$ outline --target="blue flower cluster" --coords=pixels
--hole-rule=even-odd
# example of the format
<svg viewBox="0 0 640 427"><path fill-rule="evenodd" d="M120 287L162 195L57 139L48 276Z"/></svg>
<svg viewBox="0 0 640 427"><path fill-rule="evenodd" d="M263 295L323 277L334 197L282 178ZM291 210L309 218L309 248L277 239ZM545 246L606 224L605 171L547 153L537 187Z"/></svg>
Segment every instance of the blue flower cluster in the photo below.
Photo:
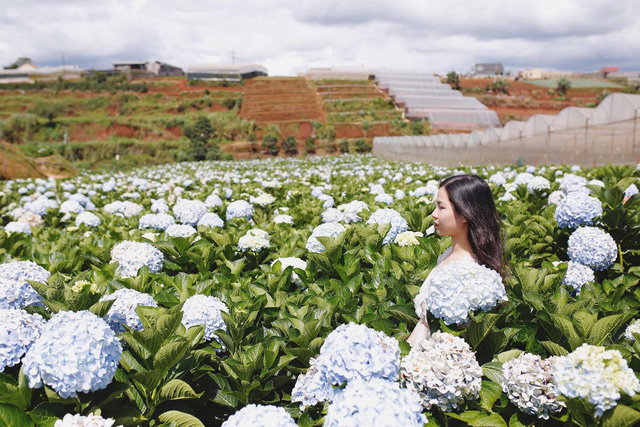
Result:
<svg viewBox="0 0 640 427"><path fill-rule="evenodd" d="M616 243L610 235L601 229L594 227L581 227L574 231L569 238L568 243L568 252L569 258L573 261L586 266L596 271L600 271L609 267L614 263L617 256L617 248Z"/></svg>
<svg viewBox="0 0 640 427"><path fill-rule="evenodd" d="M123 217L129 218L134 216L138 216L142 211L143 207L133 202L127 201L115 201L104 206L104 210L108 213L118 216Z"/></svg>
<svg viewBox="0 0 640 427"><path fill-rule="evenodd" d="M419 318L424 318L427 312L432 313L436 318L443 319L446 325L463 323L467 321L470 310L490 311L498 302L507 300L505 289L500 275L496 271L476 263L471 260L454 261L444 266L436 267L425 281L414 301L416 312Z"/></svg>
<svg viewBox="0 0 640 427"><path fill-rule="evenodd" d="M201 217L208 212L208 209L204 202L197 200L180 199L174 206L172 210L177 220L182 223L187 225L196 226Z"/></svg>
<svg viewBox="0 0 640 427"><path fill-rule="evenodd" d="M249 404L228 418L222 425L224 427L244 427L248 426L257 427L296 427L297 425L291 415L286 412L284 408L270 405L263 405Z"/></svg>
<svg viewBox="0 0 640 427"><path fill-rule="evenodd" d="M602 214L603 210L601 202L597 198L591 197L587 194L582 192L572 192L562 199L556 207L555 218L559 227L564 228L566 227L575 228L582 225L591 225L594 219Z"/></svg>
<svg viewBox="0 0 640 427"><path fill-rule="evenodd" d="M408 222L400 214L400 213L393 209L379 209L373 213L367 222L367 224L376 224L380 225L387 224L391 224L391 228L383 239L383 244L387 244L393 241L397 235L408 230Z"/></svg>
<svg viewBox="0 0 640 427"><path fill-rule="evenodd" d="M65 200L60 206L60 212L63 213L72 213L77 214L81 213L85 211L85 209L78 201L72 200Z"/></svg>
<svg viewBox="0 0 640 427"><path fill-rule="evenodd" d="M341 325L328 335L317 358L312 360L312 364L306 374L299 376L292 392L292 401L302 402L301 407L312 405L324 400L331 399L332 393L332 385L338 385L357 379L368 381L375 378L393 381L398 379L400 351L397 339L388 337L383 333L355 323L350 323L346 325Z"/></svg>
<svg viewBox="0 0 640 427"><path fill-rule="evenodd" d="M198 222L198 226L211 227L215 227L224 228L224 222L217 214L212 212L208 212L203 215Z"/></svg>
<svg viewBox="0 0 640 427"><path fill-rule="evenodd" d="M392 198L394 197L389 194L385 193L379 193L374 199L375 202L389 204L393 203L394 199Z"/></svg>
<svg viewBox="0 0 640 427"><path fill-rule="evenodd" d="M190 225L182 224L172 224L166 228L165 232L168 236L175 237L189 237L197 233L196 229Z"/></svg>
<svg viewBox="0 0 640 427"><path fill-rule="evenodd" d="M568 262L567 270L563 279L562 283L572 287L575 294L579 295L583 285L589 282L593 282L596 278L592 269L584 265L571 261Z"/></svg>
<svg viewBox="0 0 640 427"><path fill-rule="evenodd" d="M135 311L138 305L157 307L157 304L151 295L131 289L124 288L117 290L111 294L103 296L99 301L115 300L109 311L105 317L105 319L116 333L120 333L125 331L125 325L132 329L140 331L144 328L138 315Z"/></svg>
<svg viewBox="0 0 640 427"><path fill-rule="evenodd" d="M22 357L40 335L42 329L45 323L44 319L38 314L30 314L21 309L0 309L0 372L4 371L4 368L13 366L19 363Z"/></svg>
<svg viewBox="0 0 640 427"><path fill-rule="evenodd" d="M46 282L50 275L48 271L31 261L13 261L8 263L0 264L0 308L9 309L19 309L34 304L39 304L41 301L41 297L30 285L27 280Z"/></svg>
<svg viewBox="0 0 640 427"><path fill-rule="evenodd" d="M226 305L219 299L213 296L197 295L193 295L185 301L182 309L183 313L182 323L187 329L196 325L204 325L204 338L207 340L215 339L221 343L220 339L215 334L215 330L227 330L226 325L221 315L221 311L228 313L229 311Z"/></svg>
<svg viewBox="0 0 640 427"><path fill-rule="evenodd" d="M243 200L238 200L231 203L227 206L226 213L226 219L227 221L233 218L245 218L249 221L252 217L253 211L253 207L250 203Z"/></svg>
<svg viewBox="0 0 640 427"><path fill-rule="evenodd" d="M587 184L587 179L581 176L576 175L568 173L563 175L563 177L559 179L560 185L561 190L567 194L578 191L584 192ZM588 192L588 188L586 191Z"/></svg>
<svg viewBox="0 0 640 427"><path fill-rule="evenodd" d="M164 213L158 213L156 214L146 214L140 218L138 228L141 229L150 228L158 230L163 231L171 225L175 224L175 219L171 215Z"/></svg>
<svg viewBox="0 0 640 427"><path fill-rule="evenodd" d="M222 206L222 199L216 194L211 194L206 198L205 202L204 202L208 209L209 208L213 208L217 207Z"/></svg>
<svg viewBox="0 0 640 427"><path fill-rule="evenodd" d="M306 249L311 252L318 253L324 252L326 250L322 243L316 237L327 237L336 238L340 234L346 231L345 227L338 223L332 222L328 223L320 224L313 230L311 235L308 239L306 245Z"/></svg>
<svg viewBox="0 0 640 427"><path fill-rule="evenodd" d="M73 312L61 311L53 316L44 327L40 336L31 347L23 359L23 369L28 381L30 388L39 388L43 383L49 386L63 398L75 397L78 391L86 393L107 387L114 377L122 352L122 348L116 335L105 320L88 311Z"/></svg>
<svg viewBox="0 0 640 427"><path fill-rule="evenodd" d="M132 241L126 241L118 243L114 246L111 252L111 262L118 262L119 264L117 271L118 274L124 277L129 277L136 276L139 269L144 266L148 267L150 272L155 273L160 272L162 268L164 257L161 251L150 244Z"/></svg>
<svg viewBox="0 0 640 427"><path fill-rule="evenodd" d="M24 208L25 210L42 216L46 214L47 209L58 209L58 204L55 200L42 196L31 202L25 203Z"/></svg>
<svg viewBox="0 0 640 427"><path fill-rule="evenodd" d="M336 390L333 401L329 406L324 425L328 427L347 426L383 426L387 427L404 426L422 427L428 421L422 411L421 399L417 392L401 387L395 382L374 378L367 381L359 379L350 382L343 390Z"/></svg>
<svg viewBox="0 0 640 427"><path fill-rule="evenodd" d="M81 226L79 225L84 224L90 227L95 227L101 225L101 219L97 216L90 212L86 211L79 214L76 218L75 222L76 226Z"/></svg>

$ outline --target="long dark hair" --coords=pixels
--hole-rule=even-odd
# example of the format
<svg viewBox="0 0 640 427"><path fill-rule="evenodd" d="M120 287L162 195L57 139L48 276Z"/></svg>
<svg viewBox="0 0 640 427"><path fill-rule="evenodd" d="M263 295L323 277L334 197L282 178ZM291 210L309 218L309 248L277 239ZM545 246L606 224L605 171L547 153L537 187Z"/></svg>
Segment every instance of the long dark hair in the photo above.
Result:
<svg viewBox="0 0 640 427"><path fill-rule="evenodd" d="M468 239L478 260L482 265L494 269L504 277L504 256L502 232L502 222L497 212L491 191L487 183L481 178L475 175L456 175L443 179L440 183L440 187L446 189L450 201L456 212L460 214L467 220L468 228Z"/></svg>

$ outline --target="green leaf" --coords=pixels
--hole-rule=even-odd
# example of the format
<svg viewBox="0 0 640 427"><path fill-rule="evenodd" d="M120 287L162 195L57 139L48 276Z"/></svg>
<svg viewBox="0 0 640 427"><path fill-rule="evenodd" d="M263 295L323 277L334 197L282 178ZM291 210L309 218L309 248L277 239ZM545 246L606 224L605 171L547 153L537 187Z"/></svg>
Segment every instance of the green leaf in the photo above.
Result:
<svg viewBox="0 0 640 427"><path fill-rule="evenodd" d="M523 351L518 349L515 349L507 351L501 353L496 357L499 362L504 363L512 359L519 357L523 352Z"/></svg>
<svg viewBox="0 0 640 427"><path fill-rule="evenodd" d="M592 328L595 323L597 319L597 313L590 313L585 310L581 310L574 313L573 318L573 322L578 332L581 336L586 337Z"/></svg>
<svg viewBox="0 0 640 427"><path fill-rule="evenodd" d="M475 349L482 341L487 335L502 316L502 314L494 313L487 313L482 316L482 321L472 320L467 330L467 336L469 343Z"/></svg>
<svg viewBox="0 0 640 427"><path fill-rule="evenodd" d="M555 356L566 356L570 352L558 344L551 341L541 341L540 344L550 353Z"/></svg>
<svg viewBox="0 0 640 427"><path fill-rule="evenodd" d="M577 333L570 319L563 315L551 314L550 316L554 324L562 333L568 341L570 346L573 351L584 342Z"/></svg>
<svg viewBox="0 0 640 427"><path fill-rule="evenodd" d="M503 427L501 426L507 427L507 425L503 418L499 414L494 413L489 415L477 417L479 418L473 423L471 425L475 427Z"/></svg>
<svg viewBox="0 0 640 427"><path fill-rule="evenodd" d="M184 356L189 348L189 344L183 339L178 341L174 341L164 345L159 349L154 358L153 365L154 368L162 371L166 371L178 363Z"/></svg>
<svg viewBox="0 0 640 427"><path fill-rule="evenodd" d="M180 411L175 410L171 410L161 414L158 418L161 422L166 423L175 423L175 427L204 427L204 424L194 416Z"/></svg>
<svg viewBox="0 0 640 427"><path fill-rule="evenodd" d="M11 427L25 427L34 426L33 421L28 418L24 411L17 407L12 405L0 403L0 425Z"/></svg>
<svg viewBox="0 0 640 427"><path fill-rule="evenodd" d="M489 362L482 365L482 370L484 375L492 381L498 384L502 383L502 362Z"/></svg>
<svg viewBox="0 0 640 427"><path fill-rule="evenodd" d="M385 310L385 313L389 313L393 317L406 324L411 327L415 326L418 320L413 309L403 305L394 305Z"/></svg>
<svg viewBox="0 0 640 427"><path fill-rule="evenodd" d="M63 418L69 411L68 408L63 405L44 402L40 404L26 414L36 423L38 427L53 427L56 421Z"/></svg>
<svg viewBox="0 0 640 427"><path fill-rule="evenodd" d="M156 388L161 382L163 378L163 371L155 369L157 370L141 372L135 374L130 377L135 382L143 386L148 393L151 394L152 390Z"/></svg>
<svg viewBox="0 0 640 427"><path fill-rule="evenodd" d="M499 398L502 393L502 390L500 384L492 381L482 381L482 386L480 391L480 395L481 407L489 412L493 412L492 409L494 403Z"/></svg>
<svg viewBox="0 0 640 427"><path fill-rule="evenodd" d="M162 401L173 400L197 399L202 395L195 392L190 385L183 381L178 379L173 379L168 382L160 389L159 396Z"/></svg>
<svg viewBox="0 0 640 427"><path fill-rule="evenodd" d="M637 425L640 423L640 412L637 411L625 405L618 404L614 409L605 413L602 419L602 427L623 427Z"/></svg>
<svg viewBox="0 0 640 427"><path fill-rule="evenodd" d="M592 345L601 345L604 340L611 334L617 330L620 326L621 320L625 319L623 314L618 314L605 317L597 321L592 327L587 339L587 342Z"/></svg>
<svg viewBox="0 0 640 427"><path fill-rule="evenodd" d="M239 400L228 392L219 390L214 399L213 398L213 402L232 408L236 409L240 403Z"/></svg>
<svg viewBox="0 0 640 427"><path fill-rule="evenodd" d="M98 302L89 307L89 311L96 315L100 317L105 317L108 312L115 301L116 300L105 300L107 301Z"/></svg>
<svg viewBox="0 0 640 427"><path fill-rule="evenodd" d="M182 317L182 311L177 313L169 314L162 314L158 316L154 329L158 332L160 336L163 341L165 340L174 333L181 323Z"/></svg>

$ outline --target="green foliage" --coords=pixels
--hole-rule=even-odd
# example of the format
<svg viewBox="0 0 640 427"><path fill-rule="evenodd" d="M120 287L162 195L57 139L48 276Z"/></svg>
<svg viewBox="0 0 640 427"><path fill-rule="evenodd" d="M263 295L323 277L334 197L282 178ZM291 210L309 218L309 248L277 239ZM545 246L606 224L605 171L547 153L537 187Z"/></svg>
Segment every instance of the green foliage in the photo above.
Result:
<svg viewBox="0 0 640 427"><path fill-rule="evenodd" d="M355 151L358 153L362 153L360 154L371 152L372 148L372 147L366 140L362 139L358 139L355 143Z"/></svg>
<svg viewBox="0 0 640 427"><path fill-rule="evenodd" d="M305 139L305 152L309 154L314 154L316 151L316 141L314 137L309 137Z"/></svg>
<svg viewBox="0 0 640 427"><path fill-rule="evenodd" d="M566 98L568 89L571 87L571 80L565 76L564 76L559 79L558 78L557 84L556 91L558 95Z"/></svg>
<svg viewBox="0 0 640 427"><path fill-rule="evenodd" d="M452 71L447 74L447 78L446 82L451 85L451 87L455 90L460 90L460 78L458 74L454 71Z"/></svg>
<svg viewBox="0 0 640 427"><path fill-rule="evenodd" d="M491 85L491 89L496 93L501 94L507 94L508 96L508 92L509 82L506 80L501 78L498 78L494 79Z"/></svg>
<svg viewBox="0 0 640 427"><path fill-rule="evenodd" d="M349 142L347 139L343 139L340 141L339 148L340 152L344 154L349 152Z"/></svg>
<svg viewBox="0 0 640 427"><path fill-rule="evenodd" d="M282 140L282 146L284 153L290 155L294 155L298 154L297 141L294 136L290 136Z"/></svg>

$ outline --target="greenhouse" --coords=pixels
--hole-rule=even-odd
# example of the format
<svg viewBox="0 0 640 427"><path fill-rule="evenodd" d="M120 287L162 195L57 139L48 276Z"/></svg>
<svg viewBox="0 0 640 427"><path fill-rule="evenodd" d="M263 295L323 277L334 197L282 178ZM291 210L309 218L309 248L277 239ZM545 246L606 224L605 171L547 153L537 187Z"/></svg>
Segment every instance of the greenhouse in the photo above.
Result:
<svg viewBox="0 0 640 427"><path fill-rule="evenodd" d="M216 81L239 81L260 76L268 76L267 69L261 65L253 64L200 64L198 65L192 65L187 68L187 80L193 80Z"/></svg>
<svg viewBox="0 0 640 427"><path fill-rule="evenodd" d="M416 137L374 137L373 153L388 160L424 161L452 166L467 162L482 163L511 163L522 162L527 164L548 163L567 163L584 165L637 163L640 159L640 129L637 122L640 115L640 95L617 93L607 96L596 108L585 108L567 107L556 115L534 115L526 121L510 121L502 128L477 129L470 133L444 134ZM437 120L436 114L440 114L445 110L435 110L439 113L429 112L430 121ZM451 116L441 120L455 122L453 115L460 112L448 111ZM478 112L462 110L467 114ZM423 139L417 142L415 138Z"/></svg>

